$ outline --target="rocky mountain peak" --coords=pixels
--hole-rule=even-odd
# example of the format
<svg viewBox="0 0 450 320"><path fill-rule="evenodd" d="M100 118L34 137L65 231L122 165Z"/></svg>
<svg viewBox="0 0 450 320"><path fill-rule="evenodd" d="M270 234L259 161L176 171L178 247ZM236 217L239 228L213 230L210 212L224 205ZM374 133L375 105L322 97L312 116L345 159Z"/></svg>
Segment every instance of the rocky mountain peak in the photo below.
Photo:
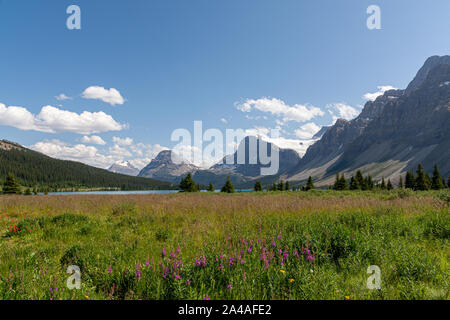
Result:
<svg viewBox="0 0 450 320"><path fill-rule="evenodd" d="M410 83L405 91L408 94L417 89L425 82L430 71L440 65L446 65L450 64L450 55L443 56L433 56L427 59L424 64L417 73L414 79Z"/></svg>

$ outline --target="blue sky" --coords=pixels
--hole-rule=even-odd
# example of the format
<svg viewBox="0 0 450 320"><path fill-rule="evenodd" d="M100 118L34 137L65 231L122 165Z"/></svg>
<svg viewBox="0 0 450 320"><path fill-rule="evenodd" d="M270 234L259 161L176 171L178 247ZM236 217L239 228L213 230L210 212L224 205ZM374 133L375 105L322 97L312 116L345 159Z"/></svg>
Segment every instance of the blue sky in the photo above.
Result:
<svg viewBox="0 0 450 320"><path fill-rule="evenodd" d="M449 54L450 4L448 0L421 1L401 0L343 0L339 1L261 0L136 0L130 1L0 0L0 138L9 139L56 157L80 161L106 168L116 160L131 160L140 168L164 147L173 147L175 143L170 141L171 132L179 127L193 130L193 120L202 120L204 128L236 128L265 130L276 127L282 129L281 147L294 147L323 125L330 125L336 117L354 118L366 101L364 94L378 92L381 85L404 89L428 56ZM366 27L367 7L376 3L381 9L381 30L370 30ZM67 7L73 3L81 8L81 30L67 30ZM66 100L55 99L60 93L71 98Z"/></svg>

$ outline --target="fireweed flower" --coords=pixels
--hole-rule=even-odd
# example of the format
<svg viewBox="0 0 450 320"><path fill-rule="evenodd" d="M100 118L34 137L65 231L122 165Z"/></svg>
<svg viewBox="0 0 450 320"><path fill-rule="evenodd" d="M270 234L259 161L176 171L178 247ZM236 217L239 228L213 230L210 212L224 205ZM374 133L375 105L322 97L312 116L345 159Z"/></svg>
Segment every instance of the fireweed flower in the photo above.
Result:
<svg viewBox="0 0 450 320"><path fill-rule="evenodd" d="M166 254L165 249L165 247L163 247L161 253L161 257L164 258Z"/></svg>
<svg viewBox="0 0 450 320"><path fill-rule="evenodd" d="M232 284L228 284L227 287L228 290L232 290L233 287Z"/></svg>
<svg viewBox="0 0 450 320"><path fill-rule="evenodd" d="M190 280L187 280L186 283L187 286L190 286L191 282Z"/></svg>
<svg viewBox="0 0 450 320"><path fill-rule="evenodd" d="M205 300L210 300L210 297L208 296L206 296L202 299Z"/></svg>
<svg viewBox="0 0 450 320"><path fill-rule="evenodd" d="M113 272L112 268L111 267L106 271L110 274L114 273Z"/></svg>
<svg viewBox="0 0 450 320"><path fill-rule="evenodd" d="M202 268L206 267L206 259L204 255L203 254L200 258L196 259L195 260L195 266L200 267L204 267Z"/></svg>

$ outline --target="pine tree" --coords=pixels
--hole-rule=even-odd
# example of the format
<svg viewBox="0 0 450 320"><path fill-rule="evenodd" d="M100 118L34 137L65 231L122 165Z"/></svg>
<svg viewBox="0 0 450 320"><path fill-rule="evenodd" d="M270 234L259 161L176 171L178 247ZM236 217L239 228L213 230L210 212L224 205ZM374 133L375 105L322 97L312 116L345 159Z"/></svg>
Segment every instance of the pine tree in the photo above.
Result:
<svg viewBox="0 0 450 320"><path fill-rule="evenodd" d="M386 189L386 185L384 177L382 177L382 180L380 186L381 189L384 190Z"/></svg>
<svg viewBox="0 0 450 320"><path fill-rule="evenodd" d="M280 180L277 187L278 191L284 191L284 184L283 180Z"/></svg>
<svg viewBox="0 0 450 320"><path fill-rule="evenodd" d="M400 189L403 189L403 179L401 175L400 174L399 181L399 185L398 185Z"/></svg>
<svg viewBox="0 0 450 320"><path fill-rule="evenodd" d="M307 183L305 187L306 192L307 191L315 189L315 187L313 183L312 177L310 175L307 182Z"/></svg>
<svg viewBox="0 0 450 320"><path fill-rule="evenodd" d="M340 174L338 173L337 172L335 182L333 186L333 189L336 190L340 190L339 187L340 178Z"/></svg>
<svg viewBox="0 0 450 320"><path fill-rule="evenodd" d="M437 190L445 188L445 186L442 182L442 178L439 171L437 164L435 164L433 174L431 187L432 189Z"/></svg>
<svg viewBox="0 0 450 320"><path fill-rule="evenodd" d="M210 182L207 190L210 192L214 192L215 190L213 184Z"/></svg>
<svg viewBox="0 0 450 320"><path fill-rule="evenodd" d="M372 190L374 189L374 185L372 177L369 174L367 177L367 183L366 181L367 187L368 190Z"/></svg>
<svg viewBox="0 0 450 320"><path fill-rule="evenodd" d="M412 171L408 171L406 174L405 181L405 188L414 189L415 187L415 176L413 172Z"/></svg>
<svg viewBox="0 0 450 320"><path fill-rule="evenodd" d="M271 191L277 191L278 189L277 185L274 181L272 187Z"/></svg>
<svg viewBox="0 0 450 320"><path fill-rule="evenodd" d="M393 186L390 179L388 179L387 186L387 190L392 190L393 188Z"/></svg>
<svg viewBox="0 0 450 320"><path fill-rule="evenodd" d="M234 187L229 177L228 176L225 184L222 188L221 191L221 192L226 193L234 193Z"/></svg>
<svg viewBox="0 0 450 320"><path fill-rule="evenodd" d="M423 170L423 168L421 164L418 165L417 173L417 177L415 181L415 185L414 189L417 190L429 190L429 176L427 179L427 176Z"/></svg>
<svg viewBox="0 0 450 320"><path fill-rule="evenodd" d="M179 186L181 191L184 192L193 192L197 191L197 187L192 177L191 173L187 173L189 174L184 178L181 179L180 186Z"/></svg>
<svg viewBox="0 0 450 320"><path fill-rule="evenodd" d="M28 195L32 195L31 189L29 188L27 188L24 194L25 195L30 196Z"/></svg>
<svg viewBox="0 0 450 320"><path fill-rule="evenodd" d="M254 191L257 192L258 192L262 191L262 187L260 182L258 181L257 180L254 187Z"/></svg>
<svg viewBox="0 0 450 320"><path fill-rule="evenodd" d="M352 176L350 180L350 190L358 190L359 188L359 186L355 178Z"/></svg>
<svg viewBox="0 0 450 320"><path fill-rule="evenodd" d="M357 170L355 177L356 184L359 190L360 189L365 190L367 189L365 185L364 179L361 171L359 170Z"/></svg>
<svg viewBox="0 0 450 320"><path fill-rule="evenodd" d="M285 191L290 191L290 188L289 181L286 181L285 186Z"/></svg>
<svg viewBox="0 0 450 320"><path fill-rule="evenodd" d="M337 190L346 190L348 189L348 185L344 174L342 174L341 178L339 180L339 189Z"/></svg>
<svg viewBox="0 0 450 320"><path fill-rule="evenodd" d="M449 175L447 182L447 187L450 188L450 177Z"/></svg>
<svg viewBox="0 0 450 320"><path fill-rule="evenodd" d="M9 174L7 177L3 187L3 193L6 194L21 194L21 190L20 186L12 174Z"/></svg>

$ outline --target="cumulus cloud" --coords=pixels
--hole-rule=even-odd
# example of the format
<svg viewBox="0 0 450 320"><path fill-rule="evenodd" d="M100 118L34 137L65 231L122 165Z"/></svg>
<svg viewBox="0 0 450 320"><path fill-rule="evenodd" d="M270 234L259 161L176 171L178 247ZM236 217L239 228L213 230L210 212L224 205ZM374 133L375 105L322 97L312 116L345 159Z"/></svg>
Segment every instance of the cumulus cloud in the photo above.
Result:
<svg viewBox="0 0 450 320"><path fill-rule="evenodd" d="M118 145L121 146L129 146L133 144L133 139L128 137L124 138L117 137L113 137L113 142Z"/></svg>
<svg viewBox="0 0 450 320"><path fill-rule="evenodd" d="M300 127L299 129L295 130L295 134L298 138L305 139L311 139L320 129L320 127L316 125L317 124L310 122L312 123L308 123Z"/></svg>
<svg viewBox="0 0 450 320"><path fill-rule="evenodd" d="M82 92L82 97L86 99L93 99L100 100L113 106L117 104L122 105L125 101L118 90L114 88L106 89L104 87L98 86L91 86L84 90L83 94Z"/></svg>
<svg viewBox="0 0 450 320"><path fill-rule="evenodd" d="M395 90L398 89L394 87L389 85L385 85L387 86L378 86L378 91L373 93L367 93L363 95L363 97L365 100L369 100L373 101L377 99L376 98L382 95L387 91L391 90Z"/></svg>
<svg viewBox="0 0 450 320"><path fill-rule="evenodd" d="M47 140L39 142L29 147L34 150L58 159L75 161L98 167L105 168L116 160L114 157L102 155L95 146L87 146L82 144L72 145L56 139L51 140Z"/></svg>
<svg viewBox="0 0 450 320"><path fill-rule="evenodd" d="M61 101L68 100L72 100L72 98L67 96L63 93L60 94L56 96L55 97L56 100Z"/></svg>
<svg viewBox="0 0 450 320"><path fill-rule="evenodd" d="M327 105L327 108L332 109L328 112L333 116L335 115L334 114L331 110L335 111L339 117L348 120L350 120L357 116L360 112L358 110L351 106L344 103L335 103Z"/></svg>
<svg viewBox="0 0 450 320"><path fill-rule="evenodd" d="M148 145L140 143L130 146L130 150L117 145L102 151L94 146L89 146L82 144L72 144L61 141L57 139L39 141L33 145L29 146L30 149L40 152L54 158L65 160L70 160L79 162L101 168L108 168L115 162L127 160L137 168L141 169L147 165L160 151L168 149L157 144L155 145Z"/></svg>
<svg viewBox="0 0 450 320"><path fill-rule="evenodd" d="M284 101L274 98L268 98L264 97L259 99L248 99L242 103L236 103L235 105L237 109L243 112L249 112L254 109L262 112L271 113L271 114L282 118L283 121L287 121L304 122L308 121L317 116L323 116L324 112L320 108L312 106L296 104L292 106L287 105Z"/></svg>
<svg viewBox="0 0 450 320"><path fill-rule="evenodd" d="M0 103L0 125L11 126L23 130L31 130L49 133L70 132L88 135L96 133L111 131L119 131L125 128L126 126L118 123L109 115L102 112L91 112L85 111L79 114L65 110L62 110L52 106L44 106L38 115L34 115L25 108L13 106L6 107L5 105Z"/></svg>
<svg viewBox="0 0 450 320"><path fill-rule="evenodd" d="M229 123L228 122L225 118L221 118L220 121L225 124Z"/></svg>
<svg viewBox="0 0 450 320"><path fill-rule="evenodd" d="M111 155L123 158L127 157L131 157L132 155L127 149L116 144L114 146L109 148L109 152Z"/></svg>
<svg viewBox="0 0 450 320"><path fill-rule="evenodd" d="M81 139L82 142L90 144L105 145L106 145L106 142L99 136L94 135L92 136L83 136Z"/></svg>

